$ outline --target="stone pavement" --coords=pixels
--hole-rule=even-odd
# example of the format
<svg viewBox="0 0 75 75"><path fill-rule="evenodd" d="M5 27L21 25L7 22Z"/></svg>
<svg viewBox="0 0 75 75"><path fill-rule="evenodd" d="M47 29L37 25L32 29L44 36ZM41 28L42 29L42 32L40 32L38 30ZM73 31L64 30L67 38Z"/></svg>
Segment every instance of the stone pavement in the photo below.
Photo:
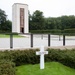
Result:
<svg viewBox="0 0 75 75"><path fill-rule="evenodd" d="M56 48L64 49L69 48L67 49L74 48L75 48L75 36L69 37L70 36L66 36L66 41L65 45L67 46L63 46L63 38L64 37L60 36L60 40L59 41L59 36L55 35L56 36L52 35L51 36L50 48L53 48L58 49ZM31 48L31 41L30 43L31 39L30 41L30 36L22 38L13 38L13 49L27 49ZM39 48L41 46L48 47L48 36L46 35L42 35L44 36L40 35L36 36L38 35L34 35L33 42L33 48ZM10 49L10 38L0 38L0 50Z"/></svg>

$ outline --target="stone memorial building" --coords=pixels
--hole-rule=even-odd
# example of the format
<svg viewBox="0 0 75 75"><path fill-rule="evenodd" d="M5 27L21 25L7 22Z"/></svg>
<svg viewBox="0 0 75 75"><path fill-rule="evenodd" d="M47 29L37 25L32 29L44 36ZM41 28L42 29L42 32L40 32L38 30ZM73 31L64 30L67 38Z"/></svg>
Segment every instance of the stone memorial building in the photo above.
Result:
<svg viewBox="0 0 75 75"><path fill-rule="evenodd" d="M29 33L29 29L28 20L28 5L27 4L15 3L14 5L13 3L12 10L12 32L17 33Z"/></svg>

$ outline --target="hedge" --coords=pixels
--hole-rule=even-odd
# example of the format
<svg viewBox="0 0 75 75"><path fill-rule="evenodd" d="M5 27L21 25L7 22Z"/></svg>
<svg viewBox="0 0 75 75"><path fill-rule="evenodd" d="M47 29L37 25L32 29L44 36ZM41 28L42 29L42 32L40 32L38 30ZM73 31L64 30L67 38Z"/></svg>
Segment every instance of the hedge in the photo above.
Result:
<svg viewBox="0 0 75 75"><path fill-rule="evenodd" d="M42 34L46 33L44 34L51 33L61 33L61 30L57 29L53 29L51 30L30 30L30 33L44 33Z"/></svg>
<svg viewBox="0 0 75 75"><path fill-rule="evenodd" d="M56 61L61 63L72 68L75 68L75 49L69 50L65 49L67 50L58 50L52 49L48 49L49 53L50 54L46 55L46 59L44 60L51 61Z"/></svg>
<svg viewBox="0 0 75 75"><path fill-rule="evenodd" d="M48 53L49 51L48 55L45 55L45 61L47 62L56 61L61 63L65 65L70 67L75 68L75 49L71 50L60 50L52 49L48 49ZM13 63L14 61L17 66L25 64L35 64L39 63L40 57L36 55L36 52L38 49L34 50L27 50L21 51L17 50L19 51L13 51L12 53L13 61Z"/></svg>
<svg viewBox="0 0 75 75"><path fill-rule="evenodd" d="M17 63L16 64L16 66L22 65L25 64L34 64L39 63L39 56L36 56L35 52L36 53L37 50L38 52L38 49L35 50L24 50L12 51L13 62Z"/></svg>
<svg viewBox="0 0 75 75"><path fill-rule="evenodd" d="M36 53L37 50L38 52L38 49L33 50L31 49L29 50L18 50L10 51L6 51L2 52L1 50L0 55L0 60L3 59L9 60L15 63L16 65L17 66L25 64L34 64L39 63L39 56L36 56L35 52Z"/></svg>
<svg viewBox="0 0 75 75"><path fill-rule="evenodd" d="M67 33L75 33L75 29L74 28L72 29L64 29L64 31L62 32Z"/></svg>
<svg viewBox="0 0 75 75"><path fill-rule="evenodd" d="M15 75L15 70L16 72L15 68L15 64L13 62L6 60L0 60L0 75Z"/></svg>
<svg viewBox="0 0 75 75"><path fill-rule="evenodd" d="M53 29L51 30L30 30L30 33L39 34L55 34L60 35L58 34L64 35L62 34L69 35L75 35L75 29L66 29L62 30L58 29Z"/></svg>
<svg viewBox="0 0 75 75"><path fill-rule="evenodd" d="M0 65L1 63L0 68L0 71L2 71L2 70L2 69L6 69L4 68L7 67L8 64L7 72L11 72L9 73L11 74L6 74L7 75L11 75L12 73L12 75L16 74L15 73L14 69L15 71L14 67L16 67L12 65L14 65L14 62L16 66L27 64L36 64L40 62L40 56L38 55L36 55L36 51L40 50L38 49L36 49L32 50L34 49L31 49L27 50L16 50L10 51L12 50L8 51L0 51L0 61L1 59ZM75 49L69 50L65 49L67 50L52 49L47 49L48 53L49 54L45 55L45 62L49 62L54 61L59 62L63 64L72 68L75 68ZM4 71L2 72L1 72L0 73L7 73L5 72L7 71L4 72L5 71L3 70ZM4 66L1 67L2 64ZM5 62L3 61L8 60ZM9 67L10 69L11 70L8 69ZM1 75L3 74L0 74Z"/></svg>

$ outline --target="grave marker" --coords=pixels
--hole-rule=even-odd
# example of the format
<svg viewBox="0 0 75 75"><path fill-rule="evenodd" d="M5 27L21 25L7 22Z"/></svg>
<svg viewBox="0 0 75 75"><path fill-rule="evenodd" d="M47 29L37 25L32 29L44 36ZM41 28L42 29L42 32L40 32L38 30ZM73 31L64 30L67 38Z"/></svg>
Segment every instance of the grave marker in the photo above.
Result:
<svg viewBox="0 0 75 75"><path fill-rule="evenodd" d="M49 53L47 52L49 51L44 51L44 47L42 45L39 52L38 50L36 53L36 55L40 55L40 69L44 69L44 55Z"/></svg>

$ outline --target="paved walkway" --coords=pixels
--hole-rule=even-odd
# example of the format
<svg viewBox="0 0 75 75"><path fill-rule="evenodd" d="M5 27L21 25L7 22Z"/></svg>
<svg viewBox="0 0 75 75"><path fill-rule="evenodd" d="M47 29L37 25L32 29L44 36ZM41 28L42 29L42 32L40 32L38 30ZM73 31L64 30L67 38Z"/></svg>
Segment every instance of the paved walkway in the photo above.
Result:
<svg viewBox="0 0 75 75"><path fill-rule="evenodd" d="M67 48L71 49L69 48L75 48L75 36L71 36L73 37L69 36L71 37L67 36L66 37L66 41L65 45L66 45L64 48L63 43L63 37L62 36L52 35L51 36L50 48L63 48L61 49L65 48L63 49ZM30 36L22 38L13 38L13 49L22 49L31 48L31 41L30 43L31 39L30 41ZM40 48L38 47L43 46L48 47L48 36L46 35L37 35L39 36L35 35L34 34L33 43L33 47L36 48ZM4 49L2 50L9 49L10 49L10 38L0 38L0 50L1 50Z"/></svg>

